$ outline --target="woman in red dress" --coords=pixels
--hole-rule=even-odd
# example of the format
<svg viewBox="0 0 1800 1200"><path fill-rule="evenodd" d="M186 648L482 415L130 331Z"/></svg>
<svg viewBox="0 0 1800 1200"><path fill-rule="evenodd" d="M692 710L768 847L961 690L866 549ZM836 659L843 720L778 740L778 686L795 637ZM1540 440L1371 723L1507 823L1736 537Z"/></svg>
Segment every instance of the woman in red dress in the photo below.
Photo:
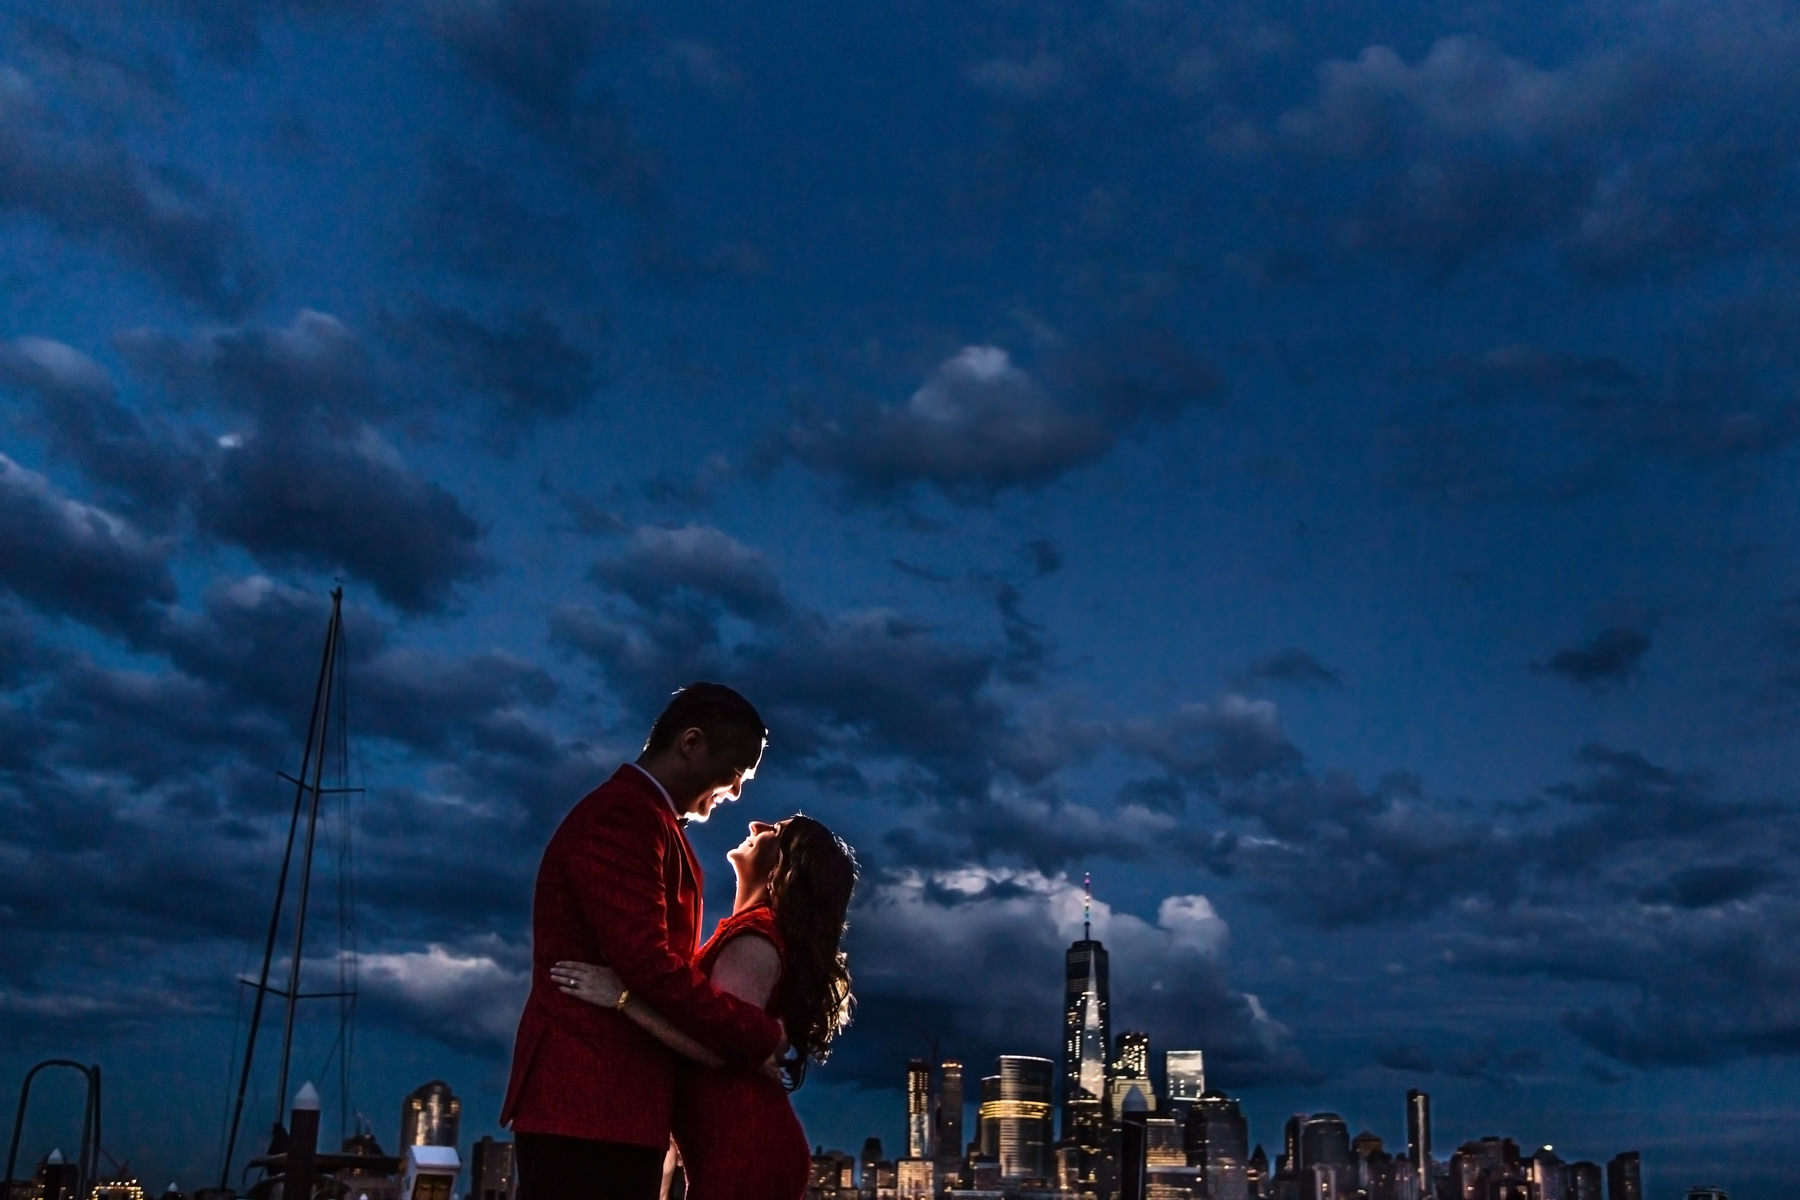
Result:
<svg viewBox="0 0 1800 1200"><path fill-rule="evenodd" d="M623 991L611 970L591 964L559 962L552 974L564 992L620 1011L690 1060L677 1092L673 1131L686 1174L688 1200L801 1200L810 1179L810 1147L787 1094L802 1083L808 1061L825 1062L832 1040L848 1022L853 998L841 941L858 867L848 846L817 821L799 814L774 825L752 821L747 838L727 854L737 877L737 893L732 913L721 921L695 961L719 989L759 1005L783 1022L791 1053L767 1074L728 1073L711 1053L675 1029L653 1009Z"/></svg>

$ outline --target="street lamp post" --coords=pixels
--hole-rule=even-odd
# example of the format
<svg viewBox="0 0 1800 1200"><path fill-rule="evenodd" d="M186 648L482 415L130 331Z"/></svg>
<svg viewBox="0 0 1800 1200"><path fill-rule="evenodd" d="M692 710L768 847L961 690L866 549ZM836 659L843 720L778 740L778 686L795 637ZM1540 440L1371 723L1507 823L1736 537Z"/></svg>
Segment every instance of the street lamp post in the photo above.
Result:
<svg viewBox="0 0 1800 1200"><path fill-rule="evenodd" d="M38 1063L29 1069L22 1084L19 1104L10 1143L4 1183L5 1196L9 1198L17 1161L17 1155L34 1079L39 1072L48 1067L63 1067L75 1070L83 1075L86 1085L86 1096L79 1154L76 1163L79 1176L79 1194L83 1195L95 1179L101 1131L101 1072L98 1065L85 1065L69 1059L49 1059Z"/></svg>

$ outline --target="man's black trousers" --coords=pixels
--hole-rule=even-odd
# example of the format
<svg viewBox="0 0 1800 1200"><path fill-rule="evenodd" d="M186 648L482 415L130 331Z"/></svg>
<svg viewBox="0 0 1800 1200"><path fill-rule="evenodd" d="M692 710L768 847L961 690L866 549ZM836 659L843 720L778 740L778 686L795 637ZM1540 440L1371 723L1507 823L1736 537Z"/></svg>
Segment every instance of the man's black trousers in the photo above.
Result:
<svg viewBox="0 0 1800 1200"><path fill-rule="evenodd" d="M660 1200L665 1149L554 1135L519 1132L515 1134L519 1200Z"/></svg>

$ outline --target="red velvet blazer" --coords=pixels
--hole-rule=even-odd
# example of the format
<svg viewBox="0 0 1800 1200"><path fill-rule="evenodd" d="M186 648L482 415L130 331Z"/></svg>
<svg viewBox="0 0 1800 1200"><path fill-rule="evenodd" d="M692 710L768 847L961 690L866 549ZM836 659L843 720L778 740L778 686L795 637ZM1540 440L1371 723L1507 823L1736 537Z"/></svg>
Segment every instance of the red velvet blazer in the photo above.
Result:
<svg viewBox="0 0 1800 1200"><path fill-rule="evenodd" d="M629 764L576 804L553 835L540 864L534 895L532 985L516 1036L511 1078L499 1120L520 1131L660 1147L668 1144L676 1063L674 1053L622 1015L562 994L549 979L549 968L559 960L597 962L613 968L634 996L642 998L678 1028L737 1068L755 1069L773 1052L781 1036L777 1022L761 1010L720 992L693 965L702 913L702 875L674 815L655 783Z"/></svg>

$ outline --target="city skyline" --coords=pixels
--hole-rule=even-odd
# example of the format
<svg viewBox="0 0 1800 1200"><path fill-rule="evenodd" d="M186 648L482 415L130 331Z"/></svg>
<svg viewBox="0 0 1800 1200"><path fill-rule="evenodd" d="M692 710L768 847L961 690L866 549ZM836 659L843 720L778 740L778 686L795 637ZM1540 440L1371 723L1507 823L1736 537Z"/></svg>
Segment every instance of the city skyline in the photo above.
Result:
<svg viewBox="0 0 1800 1200"><path fill-rule="evenodd" d="M971 1105L1003 1052L1066 1064L1069 947L1088 929L1109 955L1105 1002L1083 1010L1091 1075L1123 1030L1204 1054L1203 1072L1262 1131L1303 1110L1383 1126L1408 1088L1432 1095L1438 1148L1539 1121L1573 1160L1635 1145L1660 1181L1722 1182L1737 1200L1784 1200L1800 1157L1800 556L1791 531L1800 496L1800 23L1791 0L1400 3L908 0L736 7L706 0L0 0L0 1080L0 1123L29 1065L54 1055L105 1068L108 1144L148 1149L153 1182L215 1179L287 832L331 593L341 586L347 759L321 799L317 937L277 939L266 987L329 993L357 966L356 1039L338 1047L331 1000L299 1015L289 1083L252 1072L243 1135L261 1138L299 1080L317 1085L326 1133L388 1121L421 1080L454 1086L464 1136L493 1131L526 986L533 871L558 819L635 752L672 688L717 678L754 700L772 736L744 799L689 829L713 920L734 895L725 855L749 822L811 812L856 847L864 870L846 941L858 1016L795 1101L813 1140L850 1151L904 1110L904 1063L959 1055ZM44 1080L42 1136L80 1125L74 1076Z"/></svg>
<svg viewBox="0 0 1800 1200"><path fill-rule="evenodd" d="M913 1059L906 1062L901 1145L905 1155L884 1161L906 1172L906 1160L940 1181L949 1163L963 1170L976 1154L993 1162L1001 1183L1055 1178L1060 1148L1082 1146L1092 1155L1117 1152L1105 1130L1116 1129L1125 1111L1167 1118L1173 1110L1189 1131L1172 1128L1171 1147L1206 1155L1207 1200L1249 1200L1242 1169L1254 1159L1267 1161L1264 1145L1242 1114L1240 1100L1203 1083L1204 1050L1155 1050L1148 1034L1124 1029L1115 1036L1097 1082L1084 1075L1105 977L1110 982L1110 954L1092 932L1093 892L1091 876L1083 876L1080 938L1066 948L1064 978L1063 1046L1079 1052L1058 1069L1049 1058L1017 1053L1000 1054L974 1102L976 1137L960 1143L968 1102L962 1095L962 1059ZM1372 1136L1378 1150L1387 1142L1371 1123L1352 1140L1348 1123L1336 1112L1321 1110L1286 1117L1275 1162L1354 1164L1353 1149ZM408 1092L401 1107L396 1147L402 1154L409 1145L460 1148L461 1100L443 1079L432 1079ZM1404 1094L1404 1136L1391 1156L1422 1182L1473 1147L1528 1145L1505 1133L1463 1138L1454 1157L1435 1157L1432 1148L1433 1116L1429 1094L1413 1087ZM1569 1189L1518 1200L1645 1200L1639 1151L1626 1150L1570 1164ZM484 1164L480 1157L463 1165L471 1178L471 1200L477 1200L483 1179L510 1178L511 1156ZM1105 1116L1092 1141L1069 1095L1092 1100L1094 1081L1108 1100L1094 1107ZM1725 1171L1714 1171L1706 1182L1660 1187L1658 1193L1717 1191ZM1607 1175L1606 1195L1583 1193L1581 1169L1597 1172L1603 1161ZM878 1132L865 1138L859 1173L868 1168L869 1149L886 1145ZM489 1132L473 1144L493 1155L496 1138ZM301 1086L315 1110L321 1103L309 1080ZM366 1137L367 1119L357 1111L357 1138ZM1532 1163L1552 1151L1552 1142L1542 1141ZM1221 1181L1216 1171L1221 1162L1237 1173ZM1192 1099L1179 1093L1189 1084L1201 1093ZM946 1136L959 1140L957 1153L944 1144ZM1161 1087L1152 1066L1163 1061ZM1290 1200L1320 1200L1309 1193ZM513 1200L501 1194L479 1200ZM1400 1200L1419 1200L1415 1190Z"/></svg>
<svg viewBox="0 0 1800 1200"><path fill-rule="evenodd" d="M1489 1169L1528 1188L1517 1200L1601 1200L1597 1183L1604 1162L1607 1200L1644 1200L1640 1152L1627 1149L1566 1164L1547 1139L1528 1155L1512 1135L1490 1133L1464 1140L1442 1160L1433 1151L1431 1098L1417 1087L1404 1093L1403 1138L1387 1153L1387 1139L1365 1126L1353 1137L1342 1115L1326 1110L1296 1113L1285 1120L1271 1176L1268 1155L1246 1121L1238 1099L1198 1082L1204 1050L1167 1050L1161 1088L1152 1072L1153 1052L1148 1035L1124 1029L1111 1044L1102 1078L1091 1077L1088 1048L1105 991L1100 982L1110 957L1092 933L1092 881L1084 875L1081 935L1066 952L1060 1096L1050 1087L1050 1060L1011 1052L997 1057L993 1075L984 1076L976 1111L976 1138L948 1147L942 1141L949 1095L961 1096L962 1059L912 1059L906 1065L904 1152L876 1163L884 1143L875 1132L864 1140L857 1175L865 1194L872 1178L891 1171L903 1198L911 1185L936 1194L952 1172L963 1187L1008 1186L1052 1181L1109 1196L1119 1187L1119 1127L1135 1117L1146 1125L1143 1140L1123 1152L1142 1157L1141 1169L1166 1180L1191 1179L1209 1200L1246 1200L1274 1195L1290 1200L1334 1200L1370 1186L1381 1200L1415 1200L1435 1196L1444 1178L1454 1179L1464 1200L1486 1200ZM929 1142L922 1137L926 1112L936 1113ZM1716 1186L1694 1182L1680 1189L1689 1196ZM844 1153L819 1147L825 1162ZM1377 1158L1384 1162L1373 1182L1368 1174ZM982 1161L993 1178L981 1183Z"/></svg>

